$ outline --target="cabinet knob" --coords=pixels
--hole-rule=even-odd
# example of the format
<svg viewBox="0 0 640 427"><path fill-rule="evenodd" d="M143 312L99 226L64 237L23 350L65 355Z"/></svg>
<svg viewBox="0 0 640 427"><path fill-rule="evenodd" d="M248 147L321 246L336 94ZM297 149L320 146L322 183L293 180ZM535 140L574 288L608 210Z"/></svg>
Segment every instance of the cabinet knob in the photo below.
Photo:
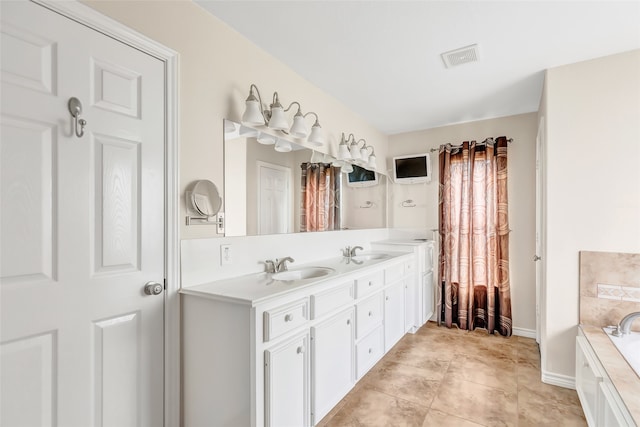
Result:
<svg viewBox="0 0 640 427"><path fill-rule="evenodd" d="M389 300L389 296L386 296L385 299L387 302Z"/></svg>
<svg viewBox="0 0 640 427"><path fill-rule="evenodd" d="M368 351L369 354L373 353L372 352L372 348L369 348Z"/></svg>
<svg viewBox="0 0 640 427"><path fill-rule="evenodd" d="M305 350L303 346L301 346L297 347L297 351L296 349L297 354L301 354L304 353Z"/></svg>
<svg viewBox="0 0 640 427"><path fill-rule="evenodd" d="M373 314L373 312L371 311L370 312L369 310L368 315L370 318Z"/></svg>
<svg viewBox="0 0 640 427"><path fill-rule="evenodd" d="M293 318L292 314L286 314L284 318L285 322L289 322L293 320Z"/></svg>
<svg viewBox="0 0 640 427"><path fill-rule="evenodd" d="M371 286L373 285L373 281L369 281L368 285L369 283L369 286Z"/></svg>
<svg viewBox="0 0 640 427"><path fill-rule="evenodd" d="M346 324L349 325L351 324L351 319L347 319L347 320Z"/></svg>

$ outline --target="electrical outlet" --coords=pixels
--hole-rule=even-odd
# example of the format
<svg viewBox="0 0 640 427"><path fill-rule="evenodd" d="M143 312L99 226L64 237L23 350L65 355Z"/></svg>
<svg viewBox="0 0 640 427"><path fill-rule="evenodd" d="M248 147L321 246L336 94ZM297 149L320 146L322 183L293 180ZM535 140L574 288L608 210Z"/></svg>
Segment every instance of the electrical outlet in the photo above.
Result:
<svg viewBox="0 0 640 427"><path fill-rule="evenodd" d="M221 245L220 248L220 257L221 265L225 265L232 264L232 254L231 247L230 243L225 245Z"/></svg>

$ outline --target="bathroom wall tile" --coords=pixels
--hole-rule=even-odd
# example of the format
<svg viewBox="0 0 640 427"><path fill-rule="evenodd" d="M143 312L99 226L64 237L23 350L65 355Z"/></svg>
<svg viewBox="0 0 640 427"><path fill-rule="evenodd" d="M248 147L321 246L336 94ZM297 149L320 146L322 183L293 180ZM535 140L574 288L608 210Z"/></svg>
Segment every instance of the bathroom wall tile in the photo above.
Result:
<svg viewBox="0 0 640 427"><path fill-rule="evenodd" d="M617 300L621 300L623 293L621 285L609 285L597 283L597 297L599 298Z"/></svg>
<svg viewBox="0 0 640 427"><path fill-rule="evenodd" d="M640 311L640 302L613 300L599 298L581 297L580 302L580 324L602 327L618 324L621 319L627 314L633 312ZM640 327L634 325L631 330L640 331Z"/></svg>
<svg viewBox="0 0 640 427"><path fill-rule="evenodd" d="M597 293L597 283L633 287L640 288L640 254L619 253L580 251L580 295L596 297Z"/></svg>
<svg viewBox="0 0 640 427"><path fill-rule="evenodd" d="M623 294L621 298L623 301L636 302L640 302L640 288L632 287L621 287Z"/></svg>
<svg viewBox="0 0 640 427"><path fill-rule="evenodd" d="M591 325L600 327L617 324L622 317L631 312L640 311L640 254L614 253L584 251L580 253L580 294L579 319L581 324ZM638 330L637 326L632 330Z"/></svg>

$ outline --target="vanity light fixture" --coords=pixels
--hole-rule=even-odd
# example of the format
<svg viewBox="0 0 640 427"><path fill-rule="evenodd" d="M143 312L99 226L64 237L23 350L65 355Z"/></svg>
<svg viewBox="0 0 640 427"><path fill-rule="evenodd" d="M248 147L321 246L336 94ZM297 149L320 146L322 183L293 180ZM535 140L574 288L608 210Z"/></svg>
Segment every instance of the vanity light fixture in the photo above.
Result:
<svg viewBox="0 0 640 427"><path fill-rule="evenodd" d="M277 137L274 136L266 133L260 132L257 137L257 141L261 144L266 145L272 145L276 143L276 141Z"/></svg>
<svg viewBox="0 0 640 427"><path fill-rule="evenodd" d="M288 152L292 151L292 148L291 143L285 140L278 138L276 142L275 143L275 148L274 146L275 151L282 152Z"/></svg>
<svg viewBox="0 0 640 427"><path fill-rule="evenodd" d="M271 105L270 103L269 109L262 109L262 100L258 89L255 84L250 84L250 93L245 102L246 107L242 117L242 123L251 126L266 126L271 129L283 132L297 138L307 138L308 143L319 146L324 143L324 138L317 114L313 112L308 112L303 115L300 103L296 101L291 102L286 110L281 103L277 92L274 92ZM294 116L293 122L290 126L286 114L295 104L297 107L297 111ZM309 115L313 115L315 120L310 133L304 119Z"/></svg>
<svg viewBox="0 0 640 427"><path fill-rule="evenodd" d="M337 156L339 160L344 160L351 159L351 155L349 147L349 141L355 142L355 138L353 134L350 134L348 138L345 139L344 133L342 132L341 141L338 147L338 154Z"/></svg>
<svg viewBox="0 0 640 427"><path fill-rule="evenodd" d="M374 169L376 168L376 159L374 147L367 145L366 140L362 139L357 140L352 133L346 139L344 133L342 133L341 141L338 147L338 159L344 161L344 163L348 163L350 161L355 162L361 165L365 165L369 168ZM360 147L360 142L363 145Z"/></svg>

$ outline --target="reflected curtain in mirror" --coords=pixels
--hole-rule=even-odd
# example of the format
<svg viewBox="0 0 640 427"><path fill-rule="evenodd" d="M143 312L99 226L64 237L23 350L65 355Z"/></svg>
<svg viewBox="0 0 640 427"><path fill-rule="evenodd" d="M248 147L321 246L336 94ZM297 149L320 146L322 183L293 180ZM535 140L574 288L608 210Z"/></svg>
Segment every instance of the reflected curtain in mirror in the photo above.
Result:
<svg viewBox="0 0 640 427"><path fill-rule="evenodd" d="M333 167L328 163L306 163L301 163L301 213L300 232L336 230L341 229L340 218L341 194L341 177L340 168Z"/></svg>
<svg viewBox="0 0 640 427"><path fill-rule="evenodd" d="M440 186L439 209L440 256L439 281L443 291L439 306L439 323L445 323L449 328L455 323L462 329L486 328L489 333L496 331L502 335L510 336L512 332L509 268L509 234L507 188L507 139L499 136L494 143L480 144L464 142L461 147L441 146L439 157Z"/></svg>

